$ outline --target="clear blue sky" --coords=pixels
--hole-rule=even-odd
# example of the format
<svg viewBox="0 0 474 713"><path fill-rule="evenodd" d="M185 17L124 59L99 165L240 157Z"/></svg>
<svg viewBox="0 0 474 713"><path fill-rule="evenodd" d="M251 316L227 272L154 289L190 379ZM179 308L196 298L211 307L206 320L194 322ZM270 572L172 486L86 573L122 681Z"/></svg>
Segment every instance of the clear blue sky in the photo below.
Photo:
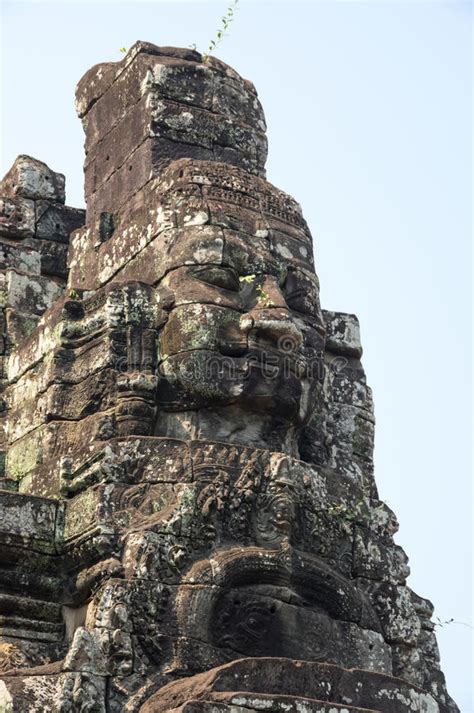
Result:
<svg viewBox="0 0 474 713"><path fill-rule="evenodd" d="M438 617L472 624L472 504L470 478L470 368L471 282L470 265L472 5L454 0L443 2L315 2L241 0L238 18L217 54L256 84L266 112L270 145L268 179L300 200L315 239L315 251L324 308L355 312L361 320L365 368L374 391L376 410L376 473L380 494L396 512L402 525L397 538L410 555L412 588L433 600ZM204 51L228 2L105 2L2 2L2 172L6 171L18 153L29 153L66 174L68 204L82 206L82 129L73 109L74 84L93 63L121 59L119 48L140 39L164 45L196 45ZM437 632L449 689L464 713L473 711L470 690L472 675L471 628L453 623Z"/></svg>

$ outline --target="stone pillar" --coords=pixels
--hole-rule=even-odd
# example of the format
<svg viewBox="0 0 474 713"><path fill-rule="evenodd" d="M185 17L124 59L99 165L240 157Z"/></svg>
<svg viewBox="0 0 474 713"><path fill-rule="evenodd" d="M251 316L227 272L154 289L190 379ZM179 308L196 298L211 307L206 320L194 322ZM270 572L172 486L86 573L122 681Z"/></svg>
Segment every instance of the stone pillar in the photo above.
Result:
<svg viewBox="0 0 474 713"><path fill-rule="evenodd" d="M253 174L263 176L267 150L264 115L252 82L243 79L228 66L213 57L204 63L198 52L173 48L159 48L149 43L137 42L121 62L97 65L87 72L76 87L76 107L85 130L85 191L88 223L103 212L115 213L152 179L157 177L170 162L179 158L192 158L223 162L243 168Z"/></svg>
<svg viewBox="0 0 474 713"><path fill-rule="evenodd" d="M4 388L8 382L8 359L32 333L44 313L63 293L66 287L67 271L67 251L71 232L84 224L85 211L65 206L65 180L63 175L52 171L45 163L21 154L0 183L0 320L1 326L0 343L2 384ZM3 425L0 448L5 452L5 435ZM7 408L6 402L2 400L1 414L5 415Z"/></svg>

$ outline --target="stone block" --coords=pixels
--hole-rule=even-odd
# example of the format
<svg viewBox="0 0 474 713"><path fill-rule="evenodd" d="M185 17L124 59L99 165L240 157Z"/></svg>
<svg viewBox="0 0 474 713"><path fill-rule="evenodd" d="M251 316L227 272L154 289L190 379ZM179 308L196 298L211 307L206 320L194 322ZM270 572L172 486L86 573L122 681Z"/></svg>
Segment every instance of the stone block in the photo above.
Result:
<svg viewBox="0 0 474 713"><path fill-rule="evenodd" d="M401 547L392 543L388 538L377 538L371 530L357 527L354 538L354 549L353 572L354 576L364 577L376 580L388 580L400 584L404 584L410 572L407 556Z"/></svg>
<svg viewBox="0 0 474 713"><path fill-rule="evenodd" d="M71 232L83 226L85 222L85 210L72 208L51 200L37 200L35 204L35 210L36 224L35 237L40 240L50 240L64 243L68 243Z"/></svg>
<svg viewBox="0 0 474 713"><path fill-rule="evenodd" d="M13 244L4 242L0 242L0 270L12 269L16 272L22 273L34 276L39 276L41 272L41 256L37 246L31 247L21 244Z"/></svg>
<svg viewBox="0 0 474 713"><path fill-rule="evenodd" d="M357 317L354 315L336 312L324 311L325 320L327 332L327 350L345 356L353 356L359 359L362 355L362 349L360 339L360 329Z"/></svg>
<svg viewBox="0 0 474 713"><path fill-rule="evenodd" d="M390 642L415 647L417 643L421 630L420 622L410 598L410 590L406 587L385 581L379 585L373 586L372 597L383 627L385 639Z"/></svg>
<svg viewBox="0 0 474 713"><path fill-rule="evenodd" d="M32 314L25 314L13 309L9 308L5 310L6 322L6 343L5 350L10 353L14 348L18 348L32 333L36 327L39 321L39 316Z"/></svg>
<svg viewBox="0 0 474 713"><path fill-rule="evenodd" d="M35 208L34 201L18 196L9 197L0 193L0 237L15 240L34 237L35 231Z"/></svg>
<svg viewBox="0 0 474 713"><path fill-rule="evenodd" d="M41 274L45 276L50 276L58 278L62 281L66 281L68 276L67 262L69 245L51 240L35 240L35 246L40 256Z"/></svg>
<svg viewBox="0 0 474 713"><path fill-rule="evenodd" d="M46 277L22 273L9 269L0 274L0 298L3 308L11 308L25 315L42 315L61 295L63 291L62 285Z"/></svg>
<svg viewBox="0 0 474 713"><path fill-rule="evenodd" d="M34 497L5 490L0 490L0 539L2 546L21 543L23 547L40 548L46 552L54 552L56 538L56 523L58 504L50 500Z"/></svg>
<svg viewBox="0 0 474 713"><path fill-rule="evenodd" d="M0 195L4 195L12 198L16 196L35 200L44 199L61 203L65 203L65 180L64 175L53 171L43 162L26 155L20 155L16 159L12 167L0 182Z"/></svg>

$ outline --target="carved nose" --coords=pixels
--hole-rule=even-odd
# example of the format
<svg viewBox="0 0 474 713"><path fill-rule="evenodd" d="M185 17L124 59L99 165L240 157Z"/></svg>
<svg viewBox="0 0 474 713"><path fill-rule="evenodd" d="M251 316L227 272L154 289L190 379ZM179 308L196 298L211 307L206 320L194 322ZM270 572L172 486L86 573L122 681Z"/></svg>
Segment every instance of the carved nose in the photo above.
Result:
<svg viewBox="0 0 474 713"><path fill-rule="evenodd" d="M303 337L302 333L296 325L290 321L288 312L276 309L256 312L251 316L252 324L248 337L249 345L258 345L263 343L279 349L286 352L290 352L299 348L303 341Z"/></svg>
<svg viewBox="0 0 474 713"><path fill-rule="evenodd" d="M249 347L262 346L267 346L271 348L290 353L300 348L303 342L303 334L294 323L290 320L290 316L286 310L276 309L267 310L256 310L250 313L243 315L240 320L240 327L243 332L247 334L247 342Z"/></svg>
<svg viewBox="0 0 474 713"><path fill-rule="evenodd" d="M258 297L253 309L240 318L240 329L248 334L248 346L259 346L266 345L289 353L299 348L303 341L302 333L292 320L283 295L275 277L266 277L262 285L257 288Z"/></svg>

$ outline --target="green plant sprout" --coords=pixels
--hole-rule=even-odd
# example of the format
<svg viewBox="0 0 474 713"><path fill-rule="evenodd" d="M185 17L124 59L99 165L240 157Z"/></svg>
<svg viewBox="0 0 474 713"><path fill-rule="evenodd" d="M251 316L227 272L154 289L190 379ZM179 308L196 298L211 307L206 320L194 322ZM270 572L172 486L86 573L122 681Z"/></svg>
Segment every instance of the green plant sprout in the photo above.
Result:
<svg viewBox="0 0 474 713"><path fill-rule="evenodd" d="M255 289L257 293L258 297L258 301L261 302L264 307L272 307L276 305L270 298L267 292L264 290L262 285L256 285ZM249 275L239 277L239 281L242 283L253 283L257 277L254 273Z"/></svg>
<svg viewBox="0 0 474 713"><path fill-rule="evenodd" d="M258 296L258 300L262 303L264 307L271 307L275 306L274 302L270 299L270 297L267 292L265 292L262 286L260 285L256 286L256 288Z"/></svg>
<svg viewBox="0 0 474 713"><path fill-rule="evenodd" d="M233 0L233 2L228 6L226 14L221 19L221 24L220 28L216 31L216 39L212 39L209 44L208 51L208 55L212 53L221 42L228 29L234 18L234 12L238 4L239 0Z"/></svg>
<svg viewBox="0 0 474 713"><path fill-rule="evenodd" d="M221 25L216 31L215 38L210 40L207 53L202 53L202 61L205 62L210 56L213 51L220 45L230 26L234 19L234 16L239 0L232 0L231 4L227 7L226 14L221 19ZM128 51L126 47L120 47L119 51L124 54ZM189 48L196 51L197 47L196 43L192 43Z"/></svg>
<svg viewBox="0 0 474 713"><path fill-rule="evenodd" d="M434 622L434 627L444 627L445 625L456 624L462 625L468 627L472 629L474 628L471 624L464 622L455 620L454 618L451 618L447 620L441 620L440 617L436 617L437 622Z"/></svg>
<svg viewBox="0 0 474 713"><path fill-rule="evenodd" d="M234 19L234 16L239 0L233 0L227 9L226 14L222 17L220 26L216 31L215 38L211 39L206 53L202 53L202 60L203 62L207 61L213 51L220 45L230 26ZM193 50L197 50L197 45L194 43L188 46Z"/></svg>

